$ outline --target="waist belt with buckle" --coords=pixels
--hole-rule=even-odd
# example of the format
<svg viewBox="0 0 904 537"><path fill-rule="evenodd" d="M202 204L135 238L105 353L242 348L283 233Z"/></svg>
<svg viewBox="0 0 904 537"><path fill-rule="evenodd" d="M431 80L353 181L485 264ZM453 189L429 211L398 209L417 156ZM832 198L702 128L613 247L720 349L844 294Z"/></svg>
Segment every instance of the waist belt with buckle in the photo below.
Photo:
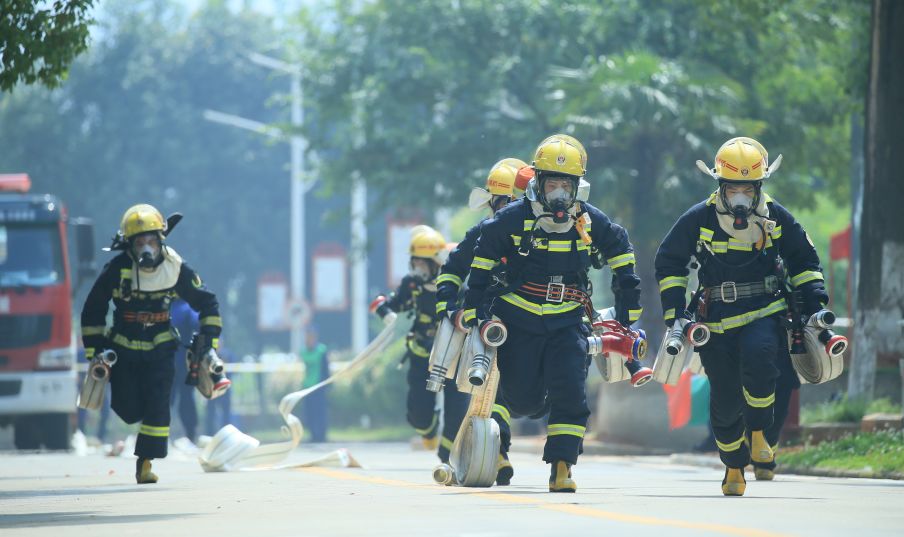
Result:
<svg viewBox="0 0 904 537"><path fill-rule="evenodd" d="M168 311L159 312L127 311L122 313L122 320L128 322L132 322L144 324L162 323L169 321L170 315Z"/></svg>
<svg viewBox="0 0 904 537"><path fill-rule="evenodd" d="M580 303L583 307L584 311L588 318L592 318L593 310L592 302L589 294L580 288L568 286L562 283L552 282L545 284L527 282L517 288L518 291L528 295L544 298L550 303L561 303L565 301L571 301Z"/></svg>
<svg viewBox="0 0 904 537"><path fill-rule="evenodd" d="M730 281L726 281L719 285L705 288L704 293L704 298L706 302L717 302L732 303L740 299L769 295L773 295L779 290L776 277L767 277L764 281L741 283Z"/></svg>

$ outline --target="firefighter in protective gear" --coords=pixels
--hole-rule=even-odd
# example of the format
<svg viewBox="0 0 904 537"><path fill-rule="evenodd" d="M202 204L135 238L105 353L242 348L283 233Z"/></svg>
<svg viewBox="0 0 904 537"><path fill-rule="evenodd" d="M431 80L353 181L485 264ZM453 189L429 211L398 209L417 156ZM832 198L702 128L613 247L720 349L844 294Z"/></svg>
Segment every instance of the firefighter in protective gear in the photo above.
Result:
<svg viewBox="0 0 904 537"><path fill-rule="evenodd" d="M443 429L439 430L439 412L435 410L437 394L426 389L426 382L429 376L429 357L438 324L436 279L448 253L445 240L439 232L427 226L418 226L413 230L410 245L410 272L402 280L397 290L386 299L379 297L373 310L382 317L390 311L399 312L410 311L414 319L407 341L407 351L403 360L409 363L407 378L408 387L407 402L407 420L421 437L425 447L431 450L438 448L437 454L442 462L447 463L455 437L467 410L470 396L457 390L454 380L447 380L444 388Z"/></svg>
<svg viewBox="0 0 904 537"><path fill-rule="evenodd" d="M618 321L628 326L639 317L639 280L634 271L634 255L625 230L592 205L578 199L581 178L585 172L586 161L577 146L559 138L539 144L532 166L536 175L528 185L525 197L508 204L482 225L470 269L463 316L465 323L476 324L495 315L508 327L509 336L497 353L502 399L512 415L535 417L550 414L543 460L551 465L550 492L574 492L576 488L570 469L576 464L589 415L585 390L589 329L582 316L592 314L587 276L592 254L599 253L612 267ZM494 287L493 270L505 258L505 282Z"/></svg>
<svg viewBox="0 0 904 537"><path fill-rule="evenodd" d="M170 397L174 373L174 355L179 341L170 324L170 303L180 297L200 314L200 330L215 348L222 326L216 296L204 286L200 278L164 240L171 230L159 211L150 205L142 204L128 208L122 219L119 232L110 249L122 251L105 266L88 295L81 314L81 329L86 355L89 359L106 349L113 349L119 355L116 365L111 368L112 408L127 424L141 423L134 452L137 457L136 476L137 483L155 483L158 477L151 471L151 459L166 458L170 423ZM112 327L106 327L108 303L112 299L114 306Z"/></svg>
<svg viewBox="0 0 904 537"><path fill-rule="evenodd" d="M764 146L750 138L735 138L726 142L717 152L713 169L698 161L698 167L717 180L720 188L680 217L660 245L654 262L666 324L671 326L677 317L688 317L686 296L690 259L697 259L700 288L690 290L697 303L697 319L710 327L711 339L698 350L711 385L710 406L711 420L719 452L726 469L722 487L724 495L743 495L746 487L744 468L747 464L770 465L775 461L772 445L765 433L773 425L778 357L787 344L785 320L789 305L783 292L786 274L801 301L800 307L807 316L820 310L828 301L818 257L811 240L792 214L763 191L763 182L777 169L781 156L771 166Z"/></svg>
<svg viewBox="0 0 904 537"><path fill-rule="evenodd" d="M534 175L533 169L524 162L516 158L506 158L496 163L491 169L486 179L485 188L475 188L472 192L469 202L471 210L489 208L491 215L518 197L522 196L528 182ZM450 254L437 280L437 314L454 316L458 309L459 295L473 259L475 246L480 233L481 225L491 218L487 218L468 230L464 238ZM492 416L499 425L502 445L497 464L497 485L509 485L514 472L513 468L507 457L511 439L509 411L505 407L498 394ZM504 266L500 264L496 269L496 276L501 277Z"/></svg>

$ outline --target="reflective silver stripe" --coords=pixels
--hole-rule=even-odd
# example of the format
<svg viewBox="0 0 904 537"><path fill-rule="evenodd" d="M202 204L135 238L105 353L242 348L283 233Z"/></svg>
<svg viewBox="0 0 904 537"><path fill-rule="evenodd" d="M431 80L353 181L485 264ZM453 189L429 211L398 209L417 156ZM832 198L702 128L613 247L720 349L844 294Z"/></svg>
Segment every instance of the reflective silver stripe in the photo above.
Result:
<svg viewBox="0 0 904 537"><path fill-rule="evenodd" d="M491 270L494 265L494 261L490 259L475 256L471 264L471 267L483 270Z"/></svg>
<svg viewBox="0 0 904 537"><path fill-rule="evenodd" d="M608 263L611 269L615 269L635 263L635 258L634 253L627 253L607 259L607 263Z"/></svg>
<svg viewBox="0 0 904 537"><path fill-rule="evenodd" d="M511 416L509 410L505 407L498 404L494 404L493 408L493 412L498 414L501 418L506 424L510 424L511 420Z"/></svg>
<svg viewBox="0 0 904 537"><path fill-rule="evenodd" d="M444 273L439 276L436 281L437 285L447 282L449 282L459 287L461 286L462 282L461 278L455 274L449 273Z"/></svg>
<svg viewBox="0 0 904 537"><path fill-rule="evenodd" d="M745 387L742 390L746 401L749 406L756 408L767 408L775 403L775 394L774 392L765 397L755 397L751 395Z"/></svg>
<svg viewBox="0 0 904 537"><path fill-rule="evenodd" d="M569 240L565 241L559 240L549 240L548 243L548 247L550 252L570 252L572 245L573 241Z"/></svg>
<svg viewBox="0 0 904 537"><path fill-rule="evenodd" d="M660 293L670 288L677 287L687 287L688 282L690 278L683 276L670 276L666 277L659 281Z"/></svg>
<svg viewBox="0 0 904 537"><path fill-rule="evenodd" d="M142 424L139 429L139 433L147 436L158 437L162 437L164 438L168 436L170 428L168 427L163 427L151 426Z"/></svg>
<svg viewBox="0 0 904 537"><path fill-rule="evenodd" d="M81 331L83 336L101 335L105 334L106 326L100 325L102 326L83 326Z"/></svg>
<svg viewBox="0 0 904 537"><path fill-rule="evenodd" d="M707 322L703 323L713 332L718 333L723 333L728 330L746 325L758 319L763 318L787 309L787 304L783 298L775 301L763 308L723 319L719 322Z"/></svg>
<svg viewBox="0 0 904 537"><path fill-rule="evenodd" d="M569 435L575 436L583 438L587 427L573 424L549 424L547 427L547 432L548 436Z"/></svg>
<svg viewBox="0 0 904 537"><path fill-rule="evenodd" d="M581 306L579 302L565 302L561 304L539 304L531 302L514 293L510 293L500 297L505 301L513 305L536 315L551 315L569 312Z"/></svg>
<svg viewBox="0 0 904 537"><path fill-rule="evenodd" d="M746 440L743 434L739 439L733 442L726 444L716 440L717 446L720 450L724 452L728 452L737 451L742 445Z"/></svg>
<svg viewBox="0 0 904 537"><path fill-rule="evenodd" d="M791 282L792 286L797 287L805 283L816 280L824 280L823 274L818 271L805 271L795 276L791 277Z"/></svg>

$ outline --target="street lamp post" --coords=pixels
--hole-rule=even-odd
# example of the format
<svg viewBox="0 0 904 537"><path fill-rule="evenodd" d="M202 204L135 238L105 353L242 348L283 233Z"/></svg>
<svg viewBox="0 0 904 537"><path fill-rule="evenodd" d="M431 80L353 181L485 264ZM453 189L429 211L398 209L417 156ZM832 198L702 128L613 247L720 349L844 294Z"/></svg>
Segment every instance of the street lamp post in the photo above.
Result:
<svg viewBox="0 0 904 537"><path fill-rule="evenodd" d="M290 139L291 156L290 209L290 285L293 305L298 308L304 301L306 296L305 281L305 238L304 197L307 189L303 177L305 140L300 136L299 131L303 121L301 74L300 66L256 53L248 54L249 61L264 67L291 75L291 122L293 129ZM208 120L252 131L273 137L281 137L285 134L280 130L260 122L216 111L206 110L203 117ZM298 312L294 312L290 325L290 352L299 352L302 344L302 326L297 320Z"/></svg>

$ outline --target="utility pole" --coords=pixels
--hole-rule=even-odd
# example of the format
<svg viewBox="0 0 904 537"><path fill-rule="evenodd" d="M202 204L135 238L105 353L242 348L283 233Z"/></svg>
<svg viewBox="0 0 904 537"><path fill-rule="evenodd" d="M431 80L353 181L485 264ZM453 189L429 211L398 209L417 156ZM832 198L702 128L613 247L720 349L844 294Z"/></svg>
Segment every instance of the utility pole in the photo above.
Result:
<svg viewBox="0 0 904 537"><path fill-rule="evenodd" d="M291 123L293 132L290 137L290 282L291 302L297 308L306 301L305 248L305 209L304 198L308 187L303 178L305 141L299 133L303 122L303 97L301 83L301 70L300 66L257 53L250 53L247 58L257 65L291 75ZM285 134L281 130L253 120L207 109L204 113L205 119L215 122L241 128L269 136L282 138ZM293 311L293 317L290 321L290 353L296 353L300 351L302 343L302 327L298 320L298 312Z"/></svg>

